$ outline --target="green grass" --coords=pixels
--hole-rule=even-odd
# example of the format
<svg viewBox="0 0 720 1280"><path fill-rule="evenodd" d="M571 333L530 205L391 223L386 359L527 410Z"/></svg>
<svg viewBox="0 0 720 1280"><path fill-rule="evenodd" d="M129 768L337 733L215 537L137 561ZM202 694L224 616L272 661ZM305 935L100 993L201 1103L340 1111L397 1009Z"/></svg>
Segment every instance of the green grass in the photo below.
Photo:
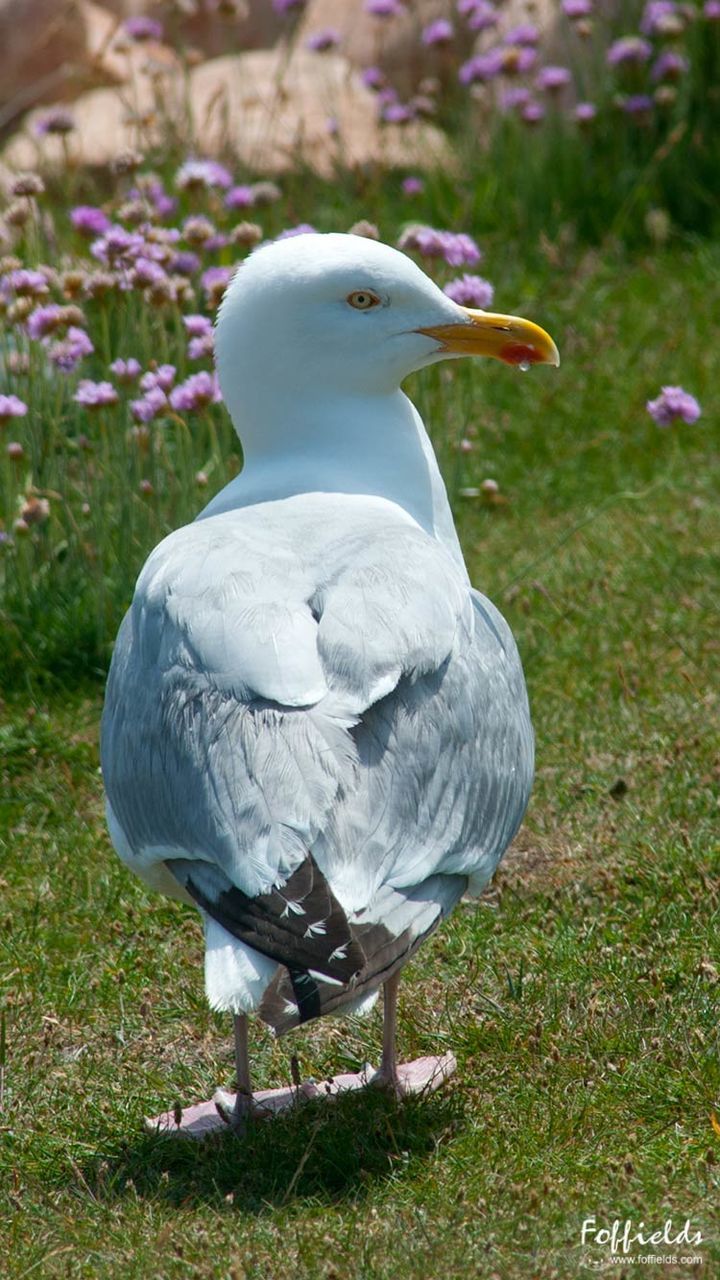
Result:
<svg viewBox="0 0 720 1280"><path fill-rule="evenodd" d="M500 368L456 363L415 378L412 390L435 433L474 581L500 604L516 632L527 670L538 743L538 779L526 824L483 904L462 906L411 965L401 999L401 1042L405 1056L454 1048L459 1073L440 1095L399 1107L380 1097L356 1097L257 1127L242 1143L225 1136L197 1146L144 1135L142 1116L232 1082L230 1024L204 1007L200 930L192 913L148 895L115 858L104 828L97 751L100 687L41 693L28 670L26 691L9 694L0 719L0 975L5 1028L4 1105L0 1117L0 1252L7 1277L71 1277L383 1280L447 1277L578 1277L582 1220L693 1223L703 1234L704 1275L720 1267L718 1204L720 1141L710 1117L720 1106L718 1059L718 642L720 432L720 253L700 247L640 261L585 258L568 270L507 271L498 301L546 322L562 350L563 368L522 377ZM252 1049L258 1084L283 1083L295 1052L305 1073L317 1076L379 1056L379 1017L327 1023L275 1044L258 1028ZM699 396L705 413L698 426L659 431L643 407L663 382L680 382ZM504 499L494 504L459 494L491 475ZM682 1277L696 1273L682 1264L637 1272ZM460 455L452 444L475 426L474 451Z"/></svg>

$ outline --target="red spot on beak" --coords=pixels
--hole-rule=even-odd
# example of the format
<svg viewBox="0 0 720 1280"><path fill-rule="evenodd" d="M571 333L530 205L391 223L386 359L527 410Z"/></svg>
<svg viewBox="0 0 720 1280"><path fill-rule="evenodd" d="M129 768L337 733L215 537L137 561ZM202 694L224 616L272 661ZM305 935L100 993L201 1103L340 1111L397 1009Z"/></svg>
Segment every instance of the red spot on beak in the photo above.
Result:
<svg viewBox="0 0 720 1280"><path fill-rule="evenodd" d="M499 350L499 357L505 362L512 365L531 364L541 362L543 358L536 348L527 345L516 343L510 343Z"/></svg>

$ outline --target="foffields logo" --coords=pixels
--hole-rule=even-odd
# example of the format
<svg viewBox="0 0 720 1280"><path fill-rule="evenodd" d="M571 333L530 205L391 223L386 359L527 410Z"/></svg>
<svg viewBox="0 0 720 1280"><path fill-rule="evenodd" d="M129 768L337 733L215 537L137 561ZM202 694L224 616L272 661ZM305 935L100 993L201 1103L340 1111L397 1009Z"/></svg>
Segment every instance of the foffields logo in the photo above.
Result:
<svg viewBox="0 0 720 1280"><path fill-rule="evenodd" d="M583 1220L581 1231L581 1242L584 1250L588 1251L579 1263L588 1270L601 1271L618 1264L641 1265L697 1265L703 1262L701 1254L691 1252L703 1243L702 1232L687 1219L679 1230L675 1228L671 1219L666 1220L662 1228L652 1230L641 1220L636 1228L631 1218L624 1221L616 1219L607 1225L600 1223L594 1215Z"/></svg>

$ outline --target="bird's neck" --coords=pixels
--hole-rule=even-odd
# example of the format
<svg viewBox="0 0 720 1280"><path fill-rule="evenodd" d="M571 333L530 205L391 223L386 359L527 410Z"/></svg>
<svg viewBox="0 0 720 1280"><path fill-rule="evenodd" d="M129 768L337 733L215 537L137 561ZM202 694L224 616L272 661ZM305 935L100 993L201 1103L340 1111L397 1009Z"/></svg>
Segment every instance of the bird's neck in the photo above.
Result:
<svg viewBox="0 0 720 1280"><path fill-rule="evenodd" d="M289 404L257 415L263 431L255 429L253 421L236 413L232 416L242 442L245 462L242 473L221 491L203 511L200 518L258 503L315 492L365 494L383 498L402 507L426 532L438 540L465 569L444 485L429 438L415 406L400 390L387 394L348 397L345 402L333 396L326 404L320 400L307 407Z"/></svg>

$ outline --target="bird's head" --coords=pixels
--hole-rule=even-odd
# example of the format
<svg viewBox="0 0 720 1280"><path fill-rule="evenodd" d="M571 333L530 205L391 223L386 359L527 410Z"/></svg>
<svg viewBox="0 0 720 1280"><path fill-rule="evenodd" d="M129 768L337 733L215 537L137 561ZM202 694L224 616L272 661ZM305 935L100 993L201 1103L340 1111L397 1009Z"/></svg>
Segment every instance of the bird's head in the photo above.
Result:
<svg viewBox="0 0 720 1280"><path fill-rule="evenodd" d="M226 293L218 315L216 344L218 372L223 393L233 418L259 382L286 391L291 406L293 397L322 387L333 395L386 394L397 389L407 375L439 360L464 356L489 356L514 365L559 364L556 344L540 326L518 317L467 309L454 302L405 254L382 243L349 234L304 234L271 243L255 251L238 269Z"/></svg>

